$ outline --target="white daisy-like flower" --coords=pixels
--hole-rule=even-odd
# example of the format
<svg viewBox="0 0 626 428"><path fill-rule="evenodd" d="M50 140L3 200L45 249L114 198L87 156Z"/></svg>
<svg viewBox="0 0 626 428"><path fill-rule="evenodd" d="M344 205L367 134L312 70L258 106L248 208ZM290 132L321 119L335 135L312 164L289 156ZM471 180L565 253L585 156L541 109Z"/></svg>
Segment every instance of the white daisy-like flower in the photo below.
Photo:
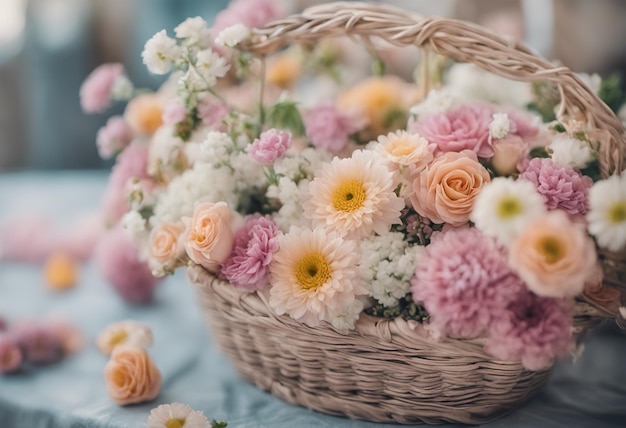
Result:
<svg viewBox="0 0 626 428"><path fill-rule="evenodd" d="M489 128L490 138L495 139L502 139L508 136L510 129L510 121L508 115L505 113L494 113Z"/></svg>
<svg viewBox="0 0 626 428"><path fill-rule="evenodd" d="M212 424L208 420L202 412L193 410L189 405L178 403L173 403L169 404L163 404L151 410L146 422L148 428L211 428Z"/></svg>
<svg viewBox="0 0 626 428"><path fill-rule="evenodd" d="M373 145L373 149L383 157L390 162L393 169L400 167L410 167L411 173L419 173L434 159L433 152L436 145L430 145L428 141L418 134L411 134L405 131L399 130L394 133L390 133L386 135L379 136L376 144Z"/></svg>
<svg viewBox="0 0 626 428"><path fill-rule="evenodd" d="M180 39L184 39L188 45L193 45L197 44L202 47L208 46L211 36L211 34L206 21L198 16L188 18L176 27L174 30L176 37Z"/></svg>
<svg viewBox="0 0 626 428"><path fill-rule="evenodd" d="M316 326L322 321L330 322L345 313L354 303L356 296L367 294L367 290L360 276L360 270L358 266L360 255L355 241L343 239L339 234L319 228L313 230L293 226L288 233L279 237L279 250L274 254L270 267L272 287L270 291L270 305L278 315L286 314L310 326Z"/></svg>
<svg viewBox="0 0 626 428"><path fill-rule="evenodd" d="M626 246L626 174L622 173L621 175L614 175L608 178L594 183L589 191L589 210L587 215L589 233L594 236L599 246L607 249L611 251L619 251Z"/></svg>
<svg viewBox="0 0 626 428"><path fill-rule="evenodd" d="M224 77L230 68L230 66L225 58L221 56L216 52L211 49L205 49L197 53L195 67L195 69L205 83L205 86L213 86L218 78Z"/></svg>
<svg viewBox="0 0 626 428"><path fill-rule="evenodd" d="M478 229L486 235L493 237L501 244L506 245L522 232L528 224L546 211L543 198L537 191L532 182L522 179L516 180L506 177L497 177L483 187L476 199L470 218Z"/></svg>
<svg viewBox="0 0 626 428"><path fill-rule="evenodd" d="M180 57L182 52L175 39L171 38L167 36L166 30L161 30L146 42L142 55L143 62L147 67L149 71L155 74L164 74L168 72L172 66Z"/></svg>
<svg viewBox="0 0 626 428"><path fill-rule="evenodd" d="M563 137L554 139L548 147L551 152L551 157L554 162L560 165L575 168L584 168L593 160L594 155L588 143L580 140L567 137Z"/></svg>
<svg viewBox="0 0 626 428"><path fill-rule="evenodd" d="M405 206L404 200L394 193L395 185L393 174L378 155L370 150L354 152L351 158L340 159L336 158L323 166L309 186L309 199L302 204L306 215L316 227L320 226L336 232L350 239L359 239L377 233L382 234L389 231L391 224L400 224L400 212Z"/></svg>
<svg viewBox="0 0 626 428"><path fill-rule="evenodd" d="M110 324L97 337L96 343L100 351L106 355L110 355L114 348L121 345L145 348L152 346L153 342L153 336L151 328L147 325L133 320L126 320Z"/></svg>
<svg viewBox="0 0 626 428"><path fill-rule="evenodd" d="M215 40L216 44L228 47L234 47L247 38L250 34L250 29L246 25L239 23L228 27L221 31Z"/></svg>

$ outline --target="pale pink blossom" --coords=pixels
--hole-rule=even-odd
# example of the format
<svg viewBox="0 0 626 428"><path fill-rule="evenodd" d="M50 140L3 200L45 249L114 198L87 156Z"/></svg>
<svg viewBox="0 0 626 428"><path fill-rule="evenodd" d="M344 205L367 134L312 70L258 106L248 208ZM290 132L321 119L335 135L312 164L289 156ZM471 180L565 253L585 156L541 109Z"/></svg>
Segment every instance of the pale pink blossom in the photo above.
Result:
<svg viewBox="0 0 626 428"><path fill-rule="evenodd" d="M211 272L217 272L220 268L221 263L225 261L231 253L234 245L234 234L231 226L232 214L226 203L222 202L215 203L205 202L196 206L192 219L183 218L187 228L185 235L185 243L187 254L192 261L204 267Z"/></svg>
<svg viewBox="0 0 626 428"><path fill-rule="evenodd" d="M110 94L116 79L124 74L124 67L118 63L107 63L99 66L89 75L83 83L80 89L80 101L82 109L86 113L100 113L107 109L111 103L111 99Z"/></svg>
<svg viewBox="0 0 626 428"><path fill-rule="evenodd" d="M132 140L133 136L133 132L127 124L123 117L119 116L114 116L109 118L105 126L100 129L97 134L96 140L98 152L101 158L108 159L114 156L128 146Z"/></svg>
<svg viewBox="0 0 626 428"><path fill-rule="evenodd" d="M224 103L218 100L205 98L204 100L200 102L197 108L197 117L201 120L203 124L214 130L220 130L224 129L223 119L229 114L228 106Z"/></svg>
<svg viewBox="0 0 626 428"><path fill-rule="evenodd" d="M165 125L174 125L185 120L187 116L187 110L184 104L180 102L172 102L164 106L162 120Z"/></svg>
<svg viewBox="0 0 626 428"><path fill-rule="evenodd" d="M252 144L248 146L247 151L251 157L260 163L266 166L271 166L277 159L281 158L291 145L292 141L291 133L273 128L262 133L259 138L254 140Z"/></svg>
<svg viewBox="0 0 626 428"><path fill-rule="evenodd" d="M284 13L279 2L272 0L233 0L226 9L217 14L214 24L211 31L215 38L221 31L236 24L242 24L249 28L259 27L283 15Z"/></svg>
<svg viewBox="0 0 626 428"><path fill-rule="evenodd" d="M337 155L341 154L350 142L350 135L355 133L365 127L366 123L355 115L348 114L338 109L332 103L326 103L317 106L305 114L303 118L307 136L311 142L316 147L323 148L332 154Z"/></svg>

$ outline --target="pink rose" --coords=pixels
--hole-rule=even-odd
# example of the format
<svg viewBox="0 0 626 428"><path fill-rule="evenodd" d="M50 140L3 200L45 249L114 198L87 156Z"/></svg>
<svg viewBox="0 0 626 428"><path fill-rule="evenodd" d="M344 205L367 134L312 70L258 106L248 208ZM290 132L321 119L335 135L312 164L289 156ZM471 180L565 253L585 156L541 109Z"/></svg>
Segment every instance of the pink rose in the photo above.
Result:
<svg viewBox="0 0 626 428"><path fill-rule="evenodd" d="M254 141L247 149L248 152L253 159L266 166L271 166L277 159L281 158L291 145L292 138L290 133L285 131L280 131L274 128L272 128L262 133L259 138Z"/></svg>
<svg viewBox="0 0 626 428"><path fill-rule="evenodd" d="M512 175L518 172L518 163L525 157L528 150L528 146L521 137L514 135L509 135L507 137L493 141L493 147L494 155L491 161L493 167L497 174L503 176Z"/></svg>
<svg viewBox="0 0 626 428"><path fill-rule="evenodd" d="M124 69L122 65L118 63L108 63L98 66L86 79L80 89L80 101L82 109L86 113L100 113L107 109L111 104L110 93L116 79L124 73Z"/></svg>
<svg viewBox="0 0 626 428"><path fill-rule="evenodd" d="M492 120L492 109L485 105L479 104L463 105L453 110L437 114L420 116L416 121L409 124L409 130L414 133L418 133L432 143L436 144L439 152L460 152L464 150L470 150L476 153L479 158L491 158L494 153L489 138L489 126Z"/></svg>
<svg viewBox="0 0 626 428"><path fill-rule="evenodd" d="M410 198L413 206L417 213L429 219L435 223L447 223L453 226L460 226L467 222L473 207L474 201L484 184L490 182L489 172L478 162L475 153L466 150L460 153L452 152L445 153L436 159L425 169L420 172L413 181L413 193Z"/></svg>
<svg viewBox="0 0 626 428"><path fill-rule="evenodd" d="M226 203L222 202L214 203L206 202L198 205L190 221L187 218L188 225L186 235L186 247L187 253L191 260L212 272L216 272L223 261L226 260L231 253L234 245L234 235L231 225L231 213Z"/></svg>
<svg viewBox="0 0 626 428"><path fill-rule="evenodd" d="M179 238L183 235L184 227L182 224L175 224L163 223L152 229L149 239L149 249L151 262L156 264L160 267L170 268L174 266L178 260L182 259L185 252L184 245Z"/></svg>
<svg viewBox="0 0 626 428"><path fill-rule="evenodd" d="M593 241L586 233L584 226L571 221L564 211L552 211L541 217L527 227L525 231L511 244L509 255L509 262L512 268L525 282L529 289L539 296L552 297L572 297L581 293L586 283L595 273L597 257Z"/></svg>

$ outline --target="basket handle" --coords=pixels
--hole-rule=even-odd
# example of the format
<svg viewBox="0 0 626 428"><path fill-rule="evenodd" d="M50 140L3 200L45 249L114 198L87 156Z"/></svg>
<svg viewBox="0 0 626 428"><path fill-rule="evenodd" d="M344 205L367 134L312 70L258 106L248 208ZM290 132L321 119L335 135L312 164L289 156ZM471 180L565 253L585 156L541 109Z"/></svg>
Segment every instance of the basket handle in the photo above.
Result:
<svg viewBox="0 0 626 428"><path fill-rule="evenodd" d="M509 79L527 82L546 81L555 84L562 98L557 116L560 120L567 115L583 114L589 127L607 132L599 153L599 165L603 177L620 172L625 168L626 136L622 123L604 102L591 92L578 76L566 67L556 66L534 53L524 45L505 39L480 26L464 21L434 17L428 18L387 5L355 2L337 2L312 7L299 14L272 22L261 28L253 30L251 39L240 47L256 55L262 56L276 51L285 45L295 43L314 43L322 38L347 35L359 37L368 45L370 38L382 39L395 46L404 47L408 46L427 47L439 54L453 59L458 62L470 62L485 70Z"/></svg>

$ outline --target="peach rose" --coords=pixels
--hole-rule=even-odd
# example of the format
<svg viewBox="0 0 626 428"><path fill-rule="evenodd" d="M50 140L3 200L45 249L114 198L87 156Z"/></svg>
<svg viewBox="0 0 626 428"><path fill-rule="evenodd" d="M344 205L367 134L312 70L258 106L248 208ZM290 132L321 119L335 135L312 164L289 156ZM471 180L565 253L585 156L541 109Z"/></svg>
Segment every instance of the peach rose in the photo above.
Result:
<svg viewBox="0 0 626 428"><path fill-rule="evenodd" d="M198 205L189 223L186 235L186 248L188 256L196 263L203 266L208 270L214 272L218 269L220 264L231 254L234 243L234 234L231 227L231 213L226 203L222 202L214 203L206 202Z"/></svg>
<svg viewBox="0 0 626 428"><path fill-rule="evenodd" d="M136 134L152 136L163 123L162 119L164 108L164 99L158 94L151 93L138 96L128 103L124 115L126 121L130 127Z"/></svg>
<svg viewBox="0 0 626 428"><path fill-rule="evenodd" d="M488 171L478 162L476 155L471 151L465 150L461 152L447 152L437 158L413 180L413 192L410 198L412 204L417 213L428 218L435 223L445 223L455 226L460 226L467 222L473 207L474 201L485 183L491 182Z"/></svg>
<svg viewBox="0 0 626 428"><path fill-rule="evenodd" d="M519 162L526 154L528 150L528 146L521 137L514 135L510 135L502 139L494 140L493 143L494 156L491 160L492 165L497 174L502 176L513 175L518 171L517 166Z"/></svg>
<svg viewBox="0 0 626 428"><path fill-rule="evenodd" d="M111 357L104 370L104 375L108 392L111 398L119 404L122 405L145 402L156 398L160 390L161 384L161 374L145 350L141 348L131 347L116 347Z"/></svg>
<svg viewBox="0 0 626 428"><path fill-rule="evenodd" d="M155 265L159 268L172 268L182 259L185 253L185 248L183 243L180 238L184 230L184 225L178 224L163 223L158 225L151 231L149 239L149 248L151 265Z"/></svg>
<svg viewBox="0 0 626 428"><path fill-rule="evenodd" d="M512 268L525 282L529 289L538 295L549 297L569 297L578 295L582 292L586 282L596 273L596 266L597 256L593 241L586 233L583 226L571 221L565 212L559 211L552 211L541 217L529 225L523 233L512 242L509 253L509 262Z"/></svg>

